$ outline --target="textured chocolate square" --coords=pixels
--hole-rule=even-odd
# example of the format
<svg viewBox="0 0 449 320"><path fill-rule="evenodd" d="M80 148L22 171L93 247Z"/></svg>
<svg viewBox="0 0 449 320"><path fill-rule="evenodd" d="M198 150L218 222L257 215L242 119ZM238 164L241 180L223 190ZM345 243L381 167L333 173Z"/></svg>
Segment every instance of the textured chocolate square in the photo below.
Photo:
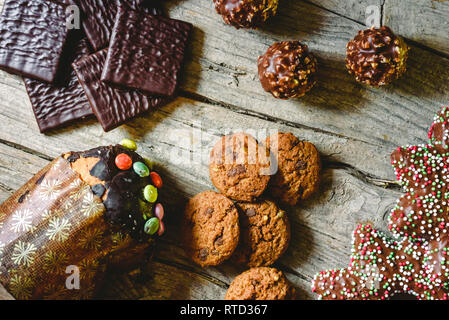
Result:
<svg viewBox="0 0 449 320"><path fill-rule="evenodd" d="M115 20L117 14L118 6L123 6L153 14L161 14L161 11L156 1L152 0L73 0L79 7L83 15L83 29L95 51L105 48L108 45Z"/></svg>
<svg viewBox="0 0 449 320"><path fill-rule="evenodd" d="M107 48L78 61L73 64L74 69L82 86L88 98L92 108L95 114L105 131L109 131L115 128L133 118L153 108L167 103L169 99L165 98L146 96L136 90L120 89L112 87L100 80L101 74L107 53Z"/></svg>
<svg viewBox="0 0 449 320"><path fill-rule="evenodd" d="M56 76L62 52L68 33L66 25L66 19L65 6L48 0L6 0L3 9L0 19L0 68L9 72L48 82L53 82Z"/></svg>
<svg viewBox="0 0 449 320"><path fill-rule="evenodd" d="M177 86L179 74L184 58L184 53L192 27L190 23L153 15L123 7L119 8L111 39L105 67L102 76L102 80L112 84L141 90L146 93L151 94L170 96L174 94Z"/></svg>
<svg viewBox="0 0 449 320"><path fill-rule="evenodd" d="M75 120L84 118L93 115L89 102L82 87L79 82L75 72L71 66L72 63L90 54L87 38L81 39L78 36L73 39L74 43L66 47L61 64L61 76L64 71L68 71L66 76L61 79L57 79L56 83L50 84L40 81L28 78L24 78L25 84L40 131L43 132L65 125Z"/></svg>

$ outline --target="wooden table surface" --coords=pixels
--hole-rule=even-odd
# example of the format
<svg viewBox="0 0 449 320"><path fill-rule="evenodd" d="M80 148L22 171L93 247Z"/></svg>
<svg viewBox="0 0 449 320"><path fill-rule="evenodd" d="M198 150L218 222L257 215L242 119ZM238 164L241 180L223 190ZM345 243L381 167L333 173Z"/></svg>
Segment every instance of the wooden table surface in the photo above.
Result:
<svg viewBox="0 0 449 320"><path fill-rule="evenodd" d="M8 197L53 158L68 150L82 150L101 145L116 143L126 136L140 143L140 153L157 161L165 183L162 199L167 203L167 233L160 241L153 261L141 269L126 274L110 275L102 297L118 299L222 299L229 284L244 269L228 263L212 268L200 268L186 258L179 239L179 220L185 200L199 192L213 188L208 172L208 156L211 148L220 136L232 130L258 130L267 133L271 130L291 131L301 139L309 140L318 147L324 162L320 192L314 198L288 210L292 226L292 239L288 251L276 264L296 286L301 299L314 299L309 283L316 272L332 267L345 267L349 259L352 232L358 223L369 222L381 229L386 229L386 218L401 193L389 161L389 155L396 146L426 142L427 131L434 115L442 106L449 103L449 1L415 0L280 0L279 14L260 30L238 30L224 24L215 12L212 0L167 0L165 5L170 17L192 22L195 26L178 98L174 102L109 133L104 133L96 120L90 120L44 135L40 134L21 78L0 71L0 202ZM376 89L358 84L344 69L345 45L364 25L366 7L371 4L380 5L384 23L406 39L411 48L407 74L390 86ZM307 44L319 60L319 80L317 85L306 97L289 101L276 100L262 90L257 75L257 58L275 41L297 39Z"/></svg>

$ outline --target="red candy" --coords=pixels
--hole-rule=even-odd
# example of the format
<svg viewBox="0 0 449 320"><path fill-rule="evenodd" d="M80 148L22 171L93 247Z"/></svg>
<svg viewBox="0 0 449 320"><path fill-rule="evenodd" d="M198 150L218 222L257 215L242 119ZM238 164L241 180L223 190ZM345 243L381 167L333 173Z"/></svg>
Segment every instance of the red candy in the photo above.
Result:
<svg viewBox="0 0 449 320"><path fill-rule="evenodd" d="M164 210L163 206L159 203L157 205L156 203L155 210L155 216L160 220L162 220L164 216Z"/></svg>
<svg viewBox="0 0 449 320"><path fill-rule="evenodd" d="M161 178L159 174L153 171L153 172L150 173L151 178L153 183L156 188L160 189L163 185L162 179Z"/></svg>
<svg viewBox="0 0 449 320"><path fill-rule="evenodd" d="M118 155L117 156L115 159L115 163L117 167L121 170L127 170L131 168L133 163L133 162L130 156L126 154L122 153Z"/></svg>
<svg viewBox="0 0 449 320"><path fill-rule="evenodd" d="M158 231L158 236L162 236L164 234L165 230L165 226L163 222L161 221L160 220L160 225Z"/></svg>

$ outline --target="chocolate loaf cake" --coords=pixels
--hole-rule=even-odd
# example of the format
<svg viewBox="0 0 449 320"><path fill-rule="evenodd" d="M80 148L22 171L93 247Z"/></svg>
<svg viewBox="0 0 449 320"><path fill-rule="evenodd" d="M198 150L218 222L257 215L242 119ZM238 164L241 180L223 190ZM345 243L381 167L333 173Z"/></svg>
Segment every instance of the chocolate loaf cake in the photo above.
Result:
<svg viewBox="0 0 449 320"><path fill-rule="evenodd" d="M105 273L112 269L125 269L144 261L150 257L156 238L163 234L165 228L162 221L164 213L163 205L157 203L158 191L162 186L162 180L156 172L152 171L150 163L135 152L136 144L129 140L123 140L122 145L104 146L81 152L69 152L57 158L38 173L13 195L0 206L0 283L15 299L82 299L95 297L100 287Z"/></svg>

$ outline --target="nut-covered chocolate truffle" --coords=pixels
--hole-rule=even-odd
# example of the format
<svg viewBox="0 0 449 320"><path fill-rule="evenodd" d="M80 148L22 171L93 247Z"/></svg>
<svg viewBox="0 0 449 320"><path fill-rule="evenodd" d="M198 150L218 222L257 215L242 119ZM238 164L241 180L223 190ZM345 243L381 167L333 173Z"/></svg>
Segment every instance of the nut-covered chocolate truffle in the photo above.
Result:
<svg viewBox="0 0 449 320"><path fill-rule="evenodd" d="M237 28L254 28L261 25L268 19L276 14L279 0L214 0L216 11L222 16L225 23L232 25Z"/></svg>
<svg viewBox="0 0 449 320"><path fill-rule="evenodd" d="M297 41L286 41L273 44L264 55L259 57L258 62L258 68L259 78L263 88L267 91L272 93L273 96L280 99L286 99L300 97L306 94L316 84L316 77L317 63L316 59L309 51L307 46Z"/></svg>
<svg viewBox="0 0 449 320"><path fill-rule="evenodd" d="M379 86L388 84L402 75L406 70L406 61L409 48L401 37L397 36L386 26L368 29L359 32L356 37L347 44L347 50L346 65L350 73L354 75L357 81L373 86Z"/></svg>

